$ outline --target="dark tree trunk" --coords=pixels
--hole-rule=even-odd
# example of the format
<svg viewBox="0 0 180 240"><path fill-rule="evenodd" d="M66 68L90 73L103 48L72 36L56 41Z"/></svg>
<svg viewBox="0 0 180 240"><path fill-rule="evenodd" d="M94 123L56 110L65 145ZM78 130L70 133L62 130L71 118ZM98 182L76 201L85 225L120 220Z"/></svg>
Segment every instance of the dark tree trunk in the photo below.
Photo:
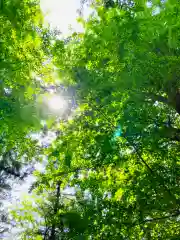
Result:
<svg viewBox="0 0 180 240"><path fill-rule="evenodd" d="M54 215L56 215L58 211L59 207L60 190L60 184L62 183L58 182L57 185L56 196L56 200L54 208ZM54 222L51 228L51 232L49 240L54 240L56 239L56 235L55 232L56 234L55 228L56 230L56 225Z"/></svg>
<svg viewBox="0 0 180 240"><path fill-rule="evenodd" d="M180 114L180 89L178 89L176 93L175 102L175 107L178 114Z"/></svg>

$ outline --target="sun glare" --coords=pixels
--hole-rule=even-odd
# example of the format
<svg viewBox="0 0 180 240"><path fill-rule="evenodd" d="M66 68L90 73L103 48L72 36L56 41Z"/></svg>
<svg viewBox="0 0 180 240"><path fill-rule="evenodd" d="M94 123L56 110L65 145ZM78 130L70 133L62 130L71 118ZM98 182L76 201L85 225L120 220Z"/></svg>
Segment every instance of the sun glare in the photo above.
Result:
<svg viewBox="0 0 180 240"><path fill-rule="evenodd" d="M50 97L49 96L48 103L49 108L55 111L58 111L65 110L66 106L66 102L62 97L57 95L54 95Z"/></svg>

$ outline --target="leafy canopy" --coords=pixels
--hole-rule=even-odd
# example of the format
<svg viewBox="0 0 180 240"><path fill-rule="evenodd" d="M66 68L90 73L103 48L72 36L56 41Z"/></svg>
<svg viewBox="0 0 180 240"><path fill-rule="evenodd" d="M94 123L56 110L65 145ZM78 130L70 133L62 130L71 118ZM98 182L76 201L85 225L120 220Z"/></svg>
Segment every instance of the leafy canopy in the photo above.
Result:
<svg viewBox="0 0 180 240"><path fill-rule="evenodd" d="M179 214L180 195L179 186L179 175L180 171L179 152L180 133L179 118L180 111L179 70L179 27L180 21L178 13L180 6L176 1L169 0L165 1L153 1L148 6L146 1L135 1L131 4L125 2L122 7L117 4L107 7L99 0L95 6L95 14L87 21L81 19L85 29L84 34L74 33L68 42L57 40L52 49L53 63L59 70L59 75L64 84L69 84L76 88L78 108L75 113L73 119L64 123L60 122L57 128L60 134L52 145L44 152L48 157L48 162L45 173L36 173L37 181L34 185L34 190L36 202L32 212L37 212L41 222L35 222L35 214L28 212L26 217L18 216L18 220L22 225L26 219L28 223L23 234L25 240L28 235L33 239L169 239L178 239L180 235ZM71 187L75 194L68 195L64 190ZM26 203L21 211L28 211Z"/></svg>

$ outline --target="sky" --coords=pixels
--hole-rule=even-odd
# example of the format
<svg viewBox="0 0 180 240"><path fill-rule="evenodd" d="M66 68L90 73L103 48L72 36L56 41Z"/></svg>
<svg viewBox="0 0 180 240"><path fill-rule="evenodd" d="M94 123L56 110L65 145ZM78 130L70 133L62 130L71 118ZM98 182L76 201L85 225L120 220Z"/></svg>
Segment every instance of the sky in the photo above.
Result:
<svg viewBox="0 0 180 240"><path fill-rule="evenodd" d="M77 10L81 8L80 0L40 0L41 6L45 19L46 22L50 24L51 28L56 28L61 31L64 36L67 36L70 32L70 27L74 30L78 32L82 32L83 30L82 26L75 20L78 16ZM89 15L91 11L89 7L85 6L83 11L85 19L88 15Z"/></svg>

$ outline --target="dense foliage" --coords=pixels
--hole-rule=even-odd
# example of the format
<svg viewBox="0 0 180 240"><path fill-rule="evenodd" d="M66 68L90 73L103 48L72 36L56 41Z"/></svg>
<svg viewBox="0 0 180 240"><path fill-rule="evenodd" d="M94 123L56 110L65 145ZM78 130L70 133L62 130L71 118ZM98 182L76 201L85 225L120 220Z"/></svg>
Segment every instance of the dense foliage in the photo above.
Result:
<svg viewBox="0 0 180 240"><path fill-rule="evenodd" d="M179 149L180 145L180 76L179 65L180 33L179 4L172 0L147 2L143 1L95 1L93 14L87 21L80 19L85 29L84 33L74 33L67 41L57 40L53 46L49 46L48 51L54 64L58 70L59 77L64 85L69 85L76 90L76 99L78 106L71 119L59 121L55 127L59 134L51 146L43 150L47 158L46 170L42 172L35 171L36 181L31 188L33 201L26 200L18 210L14 211L13 215L23 228L22 239L158 239L180 239L180 191L179 187L180 161ZM39 71L39 60L34 49L32 55L38 62L36 66ZM27 76L26 68L23 68L22 76ZM30 84L32 79L28 77ZM25 127L29 126L26 121Z"/></svg>

